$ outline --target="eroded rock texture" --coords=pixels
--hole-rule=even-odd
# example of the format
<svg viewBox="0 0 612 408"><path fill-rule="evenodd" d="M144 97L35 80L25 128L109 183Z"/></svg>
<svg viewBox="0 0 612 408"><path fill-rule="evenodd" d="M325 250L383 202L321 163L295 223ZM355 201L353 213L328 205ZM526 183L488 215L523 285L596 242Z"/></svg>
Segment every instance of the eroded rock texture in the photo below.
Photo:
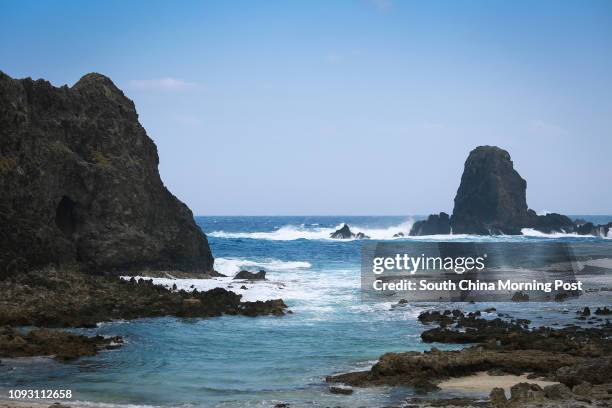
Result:
<svg viewBox="0 0 612 408"><path fill-rule="evenodd" d="M213 268L213 258L205 235L195 223L191 211L165 188L158 173L158 156L156 147L139 122L134 103L105 76L93 73L85 75L72 87L54 87L48 81L27 79L15 80L0 71L0 205L0 273L9 274L52 263L78 262L85 270L104 273L141 269L171 269L210 273Z"/></svg>
<svg viewBox="0 0 612 408"><path fill-rule="evenodd" d="M453 233L484 234L520 234L520 229L530 224L526 199L526 182L513 167L513 163L507 151L494 146L481 146L471 151L466 161L460 185L454 200L455 204L451 221Z"/></svg>

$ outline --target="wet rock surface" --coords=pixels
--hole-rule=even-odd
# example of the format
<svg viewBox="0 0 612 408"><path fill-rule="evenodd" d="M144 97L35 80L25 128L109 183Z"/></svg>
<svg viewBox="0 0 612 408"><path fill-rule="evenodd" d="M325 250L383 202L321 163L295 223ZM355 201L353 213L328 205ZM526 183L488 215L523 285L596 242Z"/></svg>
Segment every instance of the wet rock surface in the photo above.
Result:
<svg viewBox="0 0 612 408"><path fill-rule="evenodd" d="M105 338L101 336L90 337L69 333L63 331L44 329L36 329L29 331L20 331L10 327L0 327L0 358L15 357L50 356L54 356L55 359L63 361L75 359L84 356L91 356L102 350L114 349L120 347L123 340L119 337Z"/></svg>
<svg viewBox="0 0 612 408"><path fill-rule="evenodd" d="M132 279L128 281L111 276L93 276L76 271L47 268L46 269L17 275L0 281L0 325L22 326L27 325L46 327L95 327L96 323L110 320L165 316L190 317L210 317L224 315L243 315L248 316L271 315L284 315L287 307L281 299L265 301L249 302L241 302L241 296L221 288L217 288L204 292L173 291L154 284L150 281Z"/></svg>
<svg viewBox="0 0 612 408"><path fill-rule="evenodd" d="M513 386L509 399L503 393L503 389L493 390L490 400L486 402L490 406L530 406L537 403L544 407L551 407L560 401L564 404L577 403L581 406L599 406L588 404L612 400L612 387L609 375L612 370L612 326L607 322L597 327L584 327L571 326L556 330L546 327L530 328L528 320L521 319L509 320L482 318L480 312L466 313L456 310L427 311L420 314L418 318L422 324L438 326L422 332L423 341L440 343L463 344L475 343L475 345L456 351L441 351L436 348L423 352L385 353L370 370L329 376L325 379L331 383L341 383L359 387L378 385L405 386L413 387L417 392L428 392L436 390L439 381L454 377L461 377L485 371L499 375L518 375L530 373L529 378L544 378L561 384L541 388L535 384L522 383ZM414 406L436 406L417 401ZM475 406L473 400L466 400L464 406Z"/></svg>
<svg viewBox="0 0 612 408"><path fill-rule="evenodd" d="M73 86L55 87L45 80L13 79L0 71L0 210L0 276L19 273L46 265L75 262L88 271L106 273L145 269L178 270L206 273L213 271L213 258L205 235L196 224L190 209L167 190L159 177L157 148L140 124L134 103L105 76L93 73L85 75Z"/></svg>
<svg viewBox="0 0 612 408"><path fill-rule="evenodd" d="M353 233L348 225L349 224L344 224L341 228L330 234L330 238L335 239L368 239L371 238L363 233L364 232Z"/></svg>
<svg viewBox="0 0 612 408"><path fill-rule="evenodd" d="M244 270L241 271L235 275L233 279L238 280L266 280L265 275L266 277L266 273L263 269L256 273Z"/></svg>

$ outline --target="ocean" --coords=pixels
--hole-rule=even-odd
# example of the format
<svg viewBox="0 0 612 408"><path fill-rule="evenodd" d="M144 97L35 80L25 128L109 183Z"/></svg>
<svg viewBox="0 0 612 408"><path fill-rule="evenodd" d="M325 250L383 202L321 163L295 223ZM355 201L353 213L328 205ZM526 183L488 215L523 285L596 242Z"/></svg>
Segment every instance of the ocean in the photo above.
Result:
<svg viewBox="0 0 612 408"><path fill-rule="evenodd" d="M4 360L0 366L0 391L8 389L71 389L77 400L93 406L267 407L282 402L298 407L350 406L377 407L398 402L412 394L411 389L397 388L356 389L352 396L331 394L324 381L325 375L368 368L385 352L427 350L434 346L445 350L456 346L421 343L420 336L423 327L415 318L432 303L394 307L392 302L362 303L360 293L360 240L331 240L328 235L345 222L355 231L363 232L375 240L391 240L398 231L407 234L413 222L423 217L389 216L351 217L347 216L259 217L196 217L197 222L207 234L215 259L215 269L231 277L211 280L156 280L161 283L188 289L193 285L201 291L219 285L242 294L245 300L283 298L293 313L282 317L242 317L230 316L206 319L157 318L101 323L98 328L74 330L80 333L124 336L125 346L65 364L46 358ZM532 320L534 324L561 324L572 320L574 311L586 305L603 305L603 298L593 295L572 299L567 302L530 303L460 304L464 310L479 310L492 305L500 311ZM612 239L526 231L524 236L477 237L461 235L406 238L401 240L428 240L538 242L547 241L612 243ZM266 270L268 281L246 284L246 290L230 280L241 269ZM612 221L612 216L574 216L598 223Z"/></svg>

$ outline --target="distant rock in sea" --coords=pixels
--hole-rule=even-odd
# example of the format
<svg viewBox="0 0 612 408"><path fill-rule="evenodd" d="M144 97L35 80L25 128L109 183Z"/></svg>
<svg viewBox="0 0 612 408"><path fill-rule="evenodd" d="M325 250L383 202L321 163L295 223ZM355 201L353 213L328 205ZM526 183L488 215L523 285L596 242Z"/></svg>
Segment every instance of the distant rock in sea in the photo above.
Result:
<svg viewBox="0 0 612 408"><path fill-rule="evenodd" d="M451 220L453 233L478 234L482 235L493 234L520 234L521 228L530 224L526 197L526 182L513 167L513 163L507 151L495 146L481 146L471 151L466 161L460 185L454 200L455 204Z"/></svg>
<svg viewBox="0 0 612 408"><path fill-rule="evenodd" d="M344 224L341 228L330 234L331 239L369 239L370 237L366 235L362 232L354 233L349 228L348 224Z"/></svg>
<svg viewBox="0 0 612 408"><path fill-rule="evenodd" d="M453 213L448 221L448 214L430 215L427 220L416 222L410 231L410 235L447 234L451 232L455 234L494 235L500 234L509 235L520 235L523 228L531 228L544 233L562 232L589 235L607 236L612 227L612 223L597 226L583 221L575 222L566 216L554 213L538 215L528 207L526 200L526 182L514 168L510 155L507 151L495 146L480 146L471 151L466 161L459 188L455 197Z"/></svg>
<svg viewBox="0 0 612 408"><path fill-rule="evenodd" d="M263 269L256 273L244 270L243 270L238 273L237 273L233 279L236 280L266 280L265 275L266 277L266 273Z"/></svg>
<svg viewBox="0 0 612 408"><path fill-rule="evenodd" d="M77 263L85 270L102 273L144 269L159 270L179 270L208 273L213 271L213 258L205 235L195 223L190 209L167 190L159 177L157 148L138 121L138 116L133 102L105 76L94 73L85 75L73 86L55 87L45 80L14 79L0 71L0 221L0 273L22 271L52 263Z"/></svg>

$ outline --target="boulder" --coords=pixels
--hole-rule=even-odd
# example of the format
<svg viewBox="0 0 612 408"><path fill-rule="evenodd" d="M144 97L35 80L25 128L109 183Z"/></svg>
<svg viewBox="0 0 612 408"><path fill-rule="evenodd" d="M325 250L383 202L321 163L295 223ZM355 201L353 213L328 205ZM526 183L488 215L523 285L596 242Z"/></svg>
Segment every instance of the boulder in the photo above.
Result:
<svg viewBox="0 0 612 408"><path fill-rule="evenodd" d="M443 234L451 234L450 218L448 214L444 212L440 212L438 215L434 214L428 216L426 220L419 221L414 224L411 229L409 235L414 236L432 235Z"/></svg>
<svg viewBox="0 0 612 408"><path fill-rule="evenodd" d="M341 228L330 234L331 239L351 239L355 237L355 234L352 232L347 224L344 224Z"/></svg>
<svg viewBox="0 0 612 408"><path fill-rule="evenodd" d="M495 146L480 146L471 151L465 163L464 170L454 202L454 207L451 223L453 233L461 233L485 235L496 234L520 234L521 227L530 224L526 196L526 182L513 167L513 163L507 151Z"/></svg>
<svg viewBox="0 0 612 408"><path fill-rule="evenodd" d="M362 232L357 232L359 233L355 234L355 238L358 239L369 239L371 238L367 235L366 235Z"/></svg>
<svg viewBox="0 0 612 408"><path fill-rule="evenodd" d="M526 226L533 228L544 233L563 232L567 233L569 232L573 232L575 228L574 222L569 217L556 213L546 213L548 214L537 216L531 209L529 212L529 216L531 220Z"/></svg>
<svg viewBox="0 0 612 408"><path fill-rule="evenodd" d="M502 407L507 404L508 401L503 388L496 387L491 390L489 397L489 399L491 403L494 407Z"/></svg>
<svg viewBox="0 0 612 408"><path fill-rule="evenodd" d="M14 79L0 71L0 210L0 273L11 274L51 264L77 263L85 270L100 273L120 273L131 270L178 270L206 273L213 271L213 257L205 235L197 225L189 208L166 189L158 172L159 159L156 146L139 122L135 106L109 78L95 73L85 75L73 86L54 87L46 80Z"/></svg>
<svg viewBox="0 0 612 408"><path fill-rule="evenodd" d="M586 382L593 384L603 384L609 381L609 377L612 370L612 357L604 357L559 368L556 372L556 380L570 387Z"/></svg>
<svg viewBox="0 0 612 408"><path fill-rule="evenodd" d="M241 270L238 274L237 273L233 279L238 280L266 280L265 275L266 277L266 273L264 270L260 270L260 271L256 273L247 271L246 270Z"/></svg>

